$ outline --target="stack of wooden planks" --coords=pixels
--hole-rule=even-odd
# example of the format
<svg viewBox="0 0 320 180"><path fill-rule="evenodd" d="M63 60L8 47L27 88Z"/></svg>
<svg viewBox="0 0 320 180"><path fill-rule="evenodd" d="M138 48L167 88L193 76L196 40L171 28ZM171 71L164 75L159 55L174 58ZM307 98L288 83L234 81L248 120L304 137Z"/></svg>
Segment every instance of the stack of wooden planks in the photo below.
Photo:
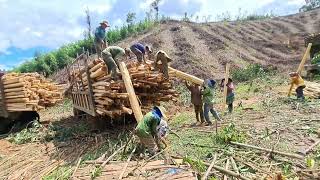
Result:
<svg viewBox="0 0 320 180"><path fill-rule="evenodd" d="M320 98L320 84L314 82L306 81L305 80L306 88L304 90L304 95L308 97L317 99Z"/></svg>
<svg viewBox="0 0 320 180"><path fill-rule="evenodd" d="M99 115L106 115L112 118L118 117L124 114L132 114L132 110L130 106L128 95L126 91L125 86L120 73L117 73L117 80L112 79L105 64L102 60L95 60L89 63L89 74L92 85L96 110ZM172 89L172 85L173 81L169 79L165 79L162 73L153 69L153 62L149 61L145 64L139 64L135 62L127 62L126 65L130 75L135 92L141 104L142 112L150 111L151 106L158 105L163 101L175 100L178 95L176 91ZM73 91L88 91L88 81L86 72L84 68L79 69L81 70L76 70L71 73L73 87Z"/></svg>
<svg viewBox="0 0 320 180"><path fill-rule="evenodd" d="M52 106L63 99L63 87L57 84L53 83L46 79L42 76L37 73L9 73L4 75L1 79L3 84L6 107L8 112L23 111L36 111L44 109L45 107Z"/></svg>

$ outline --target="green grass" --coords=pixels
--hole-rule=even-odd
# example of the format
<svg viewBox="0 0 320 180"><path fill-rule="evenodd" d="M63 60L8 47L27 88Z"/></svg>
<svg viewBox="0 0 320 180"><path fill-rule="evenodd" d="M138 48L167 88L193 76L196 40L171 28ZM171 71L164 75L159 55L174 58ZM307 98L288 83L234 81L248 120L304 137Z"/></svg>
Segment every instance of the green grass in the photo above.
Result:
<svg viewBox="0 0 320 180"><path fill-rule="evenodd" d="M170 127L176 131L181 138L179 138L173 134L169 134L169 140L171 143L171 152L174 154L178 152L180 155L188 157L192 159L200 159L204 160L212 157L215 152L219 152L222 150L229 151L228 142L231 141L244 142L246 138L244 133L236 129L238 128L232 124L225 128L219 130L217 136L214 130L214 126L209 132L201 132L196 129L188 128L178 128L185 124L190 124L195 121L190 117L191 113L181 113L174 118L170 123Z"/></svg>
<svg viewBox="0 0 320 180"><path fill-rule="evenodd" d="M61 166L59 167L51 173L48 175L43 177L42 179L45 180L58 180L56 179L62 180L66 180L70 179L71 174L72 176L73 170L72 166L68 165L64 165L66 166Z"/></svg>

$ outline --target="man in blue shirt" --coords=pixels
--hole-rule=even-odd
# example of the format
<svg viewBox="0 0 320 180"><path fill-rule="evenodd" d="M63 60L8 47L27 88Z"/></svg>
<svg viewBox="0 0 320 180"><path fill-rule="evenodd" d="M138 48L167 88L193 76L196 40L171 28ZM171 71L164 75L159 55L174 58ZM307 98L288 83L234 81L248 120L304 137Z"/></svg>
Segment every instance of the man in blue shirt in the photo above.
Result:
<svg viewBox="0 0 320 180"><path fill-rule="evenodd" d="M143 62L145 62L145 55L147 52L148 57L152 52L150 48L151 47L145 46L143 44L139 43L134 43L136 44L133 44L130 48L131 51L136 55L137 59L140 63Z"/></svg>
<svg viewBox="0 0 320 180"><path fill-rule="evenodd" d="M107 21L104 21L100 23L100 26L96 28L95 33L95 45L96 51L99 57L100 55L101 57L101 53L107 46L107 41L105 40L106 32L106 28L109 27L110 27Z"/></svg>

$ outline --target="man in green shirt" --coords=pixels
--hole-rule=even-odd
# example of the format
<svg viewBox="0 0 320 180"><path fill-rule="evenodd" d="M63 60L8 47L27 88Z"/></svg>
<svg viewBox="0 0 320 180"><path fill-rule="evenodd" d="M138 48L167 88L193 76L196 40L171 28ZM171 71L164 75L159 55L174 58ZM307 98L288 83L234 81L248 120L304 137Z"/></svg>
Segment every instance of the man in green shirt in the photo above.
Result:
<svg viewBox="0 0 320 180"><path fill-rule="evenodd" d="M204 115L206 122L207 120L207 125L211 125L213 123L210 121L209 112L211 112L214 117L218 120L221 121L221 119L218 114L216 110L215 110L213 106L214 100L214 89L216 82L215 80L211 80L207 79L208 80L205 80L203 85L203 89L201 93L203 97L204 107Z"/></svg>
<svg viewBox="0 0 320 180"><path fill-rule="evenodd" d="M109 47L102 51L102 57L108 68L108 72L109 74L111 73L113 79L117 78L116 77L119 64L119 60L125 58L126 51L122 48L117 46L109 46Z"/></svg>
<svg viewBox="0 0 320 180"><path fill-rule="evenodd" d="M146 147L149 151L150 153L154 153L155 148L155 144L159 150L160 148L161 150L160 142L161 138L157 134L157 127L160 123L162 118L163 119L167 119L166 115L165 114L166 111L164 107L157 107L157 106L153 108L151 112L147 113L143 118L138 124L135 130L135 134L139 137L140 143Z"/></svg>

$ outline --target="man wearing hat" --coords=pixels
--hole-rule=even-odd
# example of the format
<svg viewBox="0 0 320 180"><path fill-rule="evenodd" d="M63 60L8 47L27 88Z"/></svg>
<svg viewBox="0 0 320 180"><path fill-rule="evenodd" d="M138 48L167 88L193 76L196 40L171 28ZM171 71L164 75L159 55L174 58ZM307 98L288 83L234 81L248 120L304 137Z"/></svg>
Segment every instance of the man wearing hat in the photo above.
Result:
<svg viewBox="0 0 320 180"><path fill-rule="evenodd" d="M101 57L101 54L102 50L106 48L107 46L107 41L105 40L106 32L106 28L109 27L110 27L107 21L102 21L104 22L101 22L99 27L96 28L95 33L95 42L94 40L95 44L96 51L99 57L100 55Z"/></svg>
<svg viewBox="0 0 320 180"><path fill-rule="evenodd" d="M135 133L139 138L141 144L148 149L148 150L152 155L157 149L161 149L160 142L164 142L160 139L162 135L159 136L159 129L160 122L168 118L165 115L166 111L164 107L159 106L155 106L152 110L152 111L146 114L141 121L140 121L135 129ZM161 135L164 132L160 132Z"/></svg>
<svg viewBox="0 0 320 180"><path fill-rule="evenodd" d="M158 63L160 60L161 64L161 71L164 75L166 79L169 79L168 63L172 61L172 60L167 54L167 53L161 50L156 53L156 55L155 66L154 66L157 71L158 67Z"/></svg>

